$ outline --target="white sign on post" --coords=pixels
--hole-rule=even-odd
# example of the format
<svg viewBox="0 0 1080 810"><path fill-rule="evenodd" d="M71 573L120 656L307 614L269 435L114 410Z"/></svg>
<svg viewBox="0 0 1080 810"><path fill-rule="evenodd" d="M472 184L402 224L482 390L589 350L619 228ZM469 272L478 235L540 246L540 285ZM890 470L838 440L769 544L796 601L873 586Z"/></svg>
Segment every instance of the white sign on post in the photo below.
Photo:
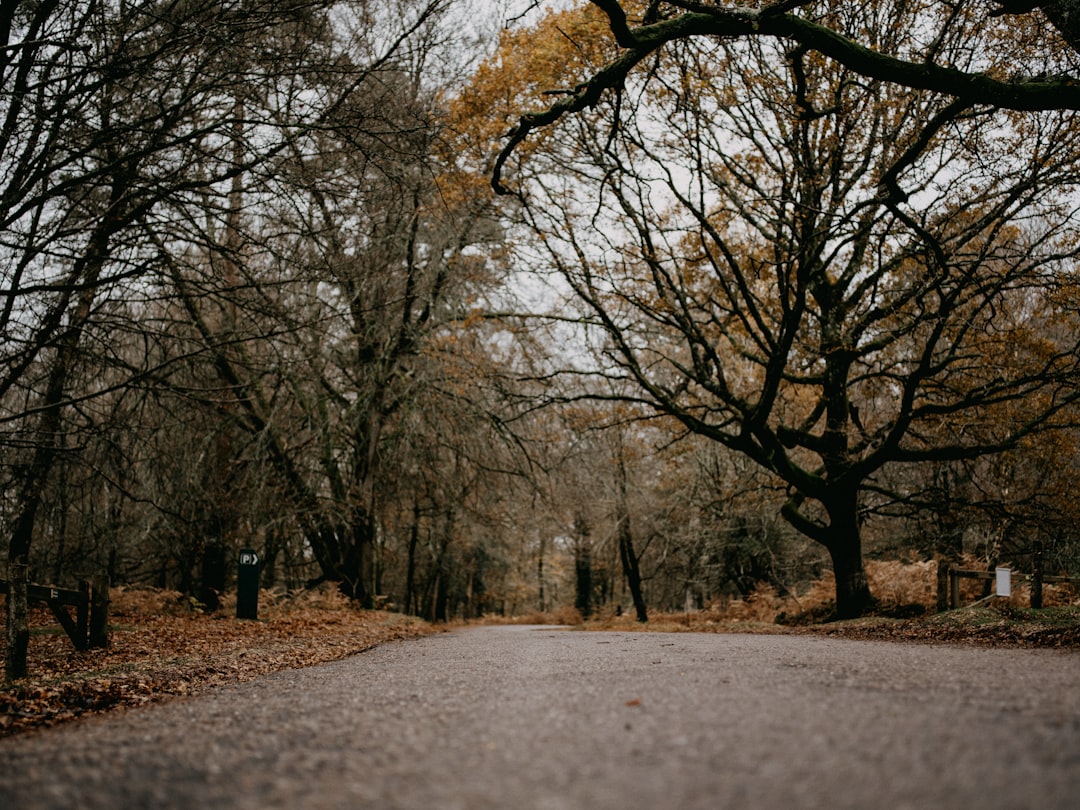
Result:
<svg viewBox="0 0 1080 810"><path fill-rule="evenodd" d="M1011 596L1011 570L1007 568L999 568L995 568L996 578L996 595L1007 597Z"/></svg>

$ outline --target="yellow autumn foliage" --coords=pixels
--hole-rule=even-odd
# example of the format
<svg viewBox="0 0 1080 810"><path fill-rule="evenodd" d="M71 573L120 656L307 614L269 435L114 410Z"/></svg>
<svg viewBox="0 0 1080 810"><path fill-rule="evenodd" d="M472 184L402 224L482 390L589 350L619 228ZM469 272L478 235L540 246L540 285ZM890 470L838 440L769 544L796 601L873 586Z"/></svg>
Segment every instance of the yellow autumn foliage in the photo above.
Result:
<svg viewBox="0 0 1080 810"><path fill-rule="evenodd" d="M448 125L453 134L448 144L459 157L478 167L486 167L508 131L523 113L546 109L560 93L571 91L614 56L617 51L605 17L592 5L586 4L569 9L553 11L534 25L502 32L496 52L478 67L468 85L445 100ZM537 138L531 149L544 140Z"/></svg>

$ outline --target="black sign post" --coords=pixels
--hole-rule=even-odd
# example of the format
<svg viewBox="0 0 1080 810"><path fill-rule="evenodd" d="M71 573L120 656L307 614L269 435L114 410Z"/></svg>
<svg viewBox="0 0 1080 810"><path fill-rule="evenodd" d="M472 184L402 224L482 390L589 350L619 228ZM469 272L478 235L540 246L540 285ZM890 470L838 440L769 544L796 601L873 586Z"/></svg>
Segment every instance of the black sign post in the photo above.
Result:
<svg viewBox="0 0 1080 810"><path fill-rule="evenodd" d="M239 553L238 566L236 618L241 619L249 619L256 620L258 616L258 598L260 561L256 552L252 549L241 549Z"/></svg>

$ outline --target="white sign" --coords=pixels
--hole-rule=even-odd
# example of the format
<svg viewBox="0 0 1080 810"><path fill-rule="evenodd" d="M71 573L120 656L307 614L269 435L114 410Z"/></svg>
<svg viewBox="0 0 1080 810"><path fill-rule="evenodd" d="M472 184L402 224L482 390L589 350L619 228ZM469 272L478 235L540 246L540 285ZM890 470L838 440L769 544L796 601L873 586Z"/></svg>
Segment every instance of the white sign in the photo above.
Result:
<svg viewBox="0 0 1080 810"><path fill-rule="evenodd" d="M995 569L996 577L996 595L1007 597L1011 596L1011 570L1007 568L999 568Z"/></svg>
<svg viewBox="0 0 1080 810"><path fill-rule="evenodd" d="M240 554L239 561L240 565L254 565L258 563L259 559L255 552L244 552Z"/></svg>

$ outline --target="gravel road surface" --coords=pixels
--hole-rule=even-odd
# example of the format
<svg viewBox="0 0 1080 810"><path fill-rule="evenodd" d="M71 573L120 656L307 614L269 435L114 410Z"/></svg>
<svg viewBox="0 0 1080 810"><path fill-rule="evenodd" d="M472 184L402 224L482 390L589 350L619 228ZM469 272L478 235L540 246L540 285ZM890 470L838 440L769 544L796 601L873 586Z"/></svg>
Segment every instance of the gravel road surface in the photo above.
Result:
<svg viewBox="0 0 1080 810"><path fill-rule="evenodd" d="M786 636L574 632L548 628L499 627L470 629L381 647L342 662L278 674L196 697L0 740L0 809L55 808L484 808L621 808L858 808L978 810L1080 808L1080 654L1066 651L972 648Z"/></svg>

